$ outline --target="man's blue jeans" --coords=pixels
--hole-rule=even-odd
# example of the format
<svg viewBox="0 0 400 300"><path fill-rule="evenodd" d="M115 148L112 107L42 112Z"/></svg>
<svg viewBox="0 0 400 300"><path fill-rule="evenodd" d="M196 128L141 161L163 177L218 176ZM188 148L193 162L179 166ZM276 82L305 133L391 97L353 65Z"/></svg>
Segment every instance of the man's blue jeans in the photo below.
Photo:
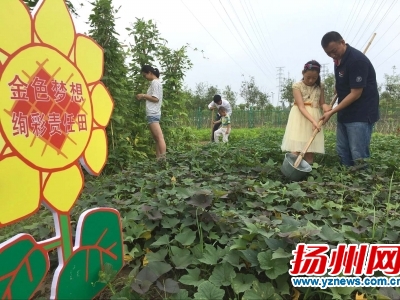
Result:
<svg viewBox="0 0 400 300"><path fill-rule="evenodd" d="M369 149L372 132L373 124L366 122L361 122L343 123L337 122L337 143L336 148L342 164L346 166L353 166L356 160L361 159L370 158L370 153Z"/></svg>

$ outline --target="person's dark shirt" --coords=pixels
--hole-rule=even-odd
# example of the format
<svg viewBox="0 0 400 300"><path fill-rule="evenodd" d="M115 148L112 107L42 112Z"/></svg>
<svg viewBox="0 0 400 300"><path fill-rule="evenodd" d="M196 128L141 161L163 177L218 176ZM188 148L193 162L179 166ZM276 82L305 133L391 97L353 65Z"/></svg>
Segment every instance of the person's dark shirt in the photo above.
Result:
<svg viewBox="0 0 400 300"><path fill-rule="evenodd" d="M371 62L363 53L347 44L347 48L341 60L340 65L335 65L336 92L337 92L339 104L350 92L352 88L363 88L361 96L351 104L337 113L337 120L342 123L359 122L365 122L374 123L379 120L379 95L377 86L376 75L374 68Z"/></svg>

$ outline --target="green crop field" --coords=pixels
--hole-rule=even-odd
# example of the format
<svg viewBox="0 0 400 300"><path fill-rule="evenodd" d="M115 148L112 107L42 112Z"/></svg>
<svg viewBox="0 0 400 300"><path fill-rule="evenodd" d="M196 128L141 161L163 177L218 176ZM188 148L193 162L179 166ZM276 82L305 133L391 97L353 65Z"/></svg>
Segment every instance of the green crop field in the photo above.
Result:
<svg viewBox="0 0 400 300"><path fill-rule="evenodd" d="M292 251L298 243L325 244L334 247L339 243L398 244L400 225L399 217L400 175L398 169L400 140L396 136L373 134L370 168L357 174L340 166L334 148L334 133L326 132L326 154L317 156L309 177L303 182L291 182L279 172L284 157L279 148L283 133L281 129L258 128L233 130L230 142L226 144L208 143L209 130L192 131L196 137L192 150L174 150L168 153L167 162L160 164L152 160L138 161L119 173L94 178L88 176L83 194L71 213L73 227L78 216L88 208L105 206L119 209L122 219L126 266L117 277L111 270L99 277L99 281L108 283L109 288L100 295L100 299L353 299L357 292L363 293L370 299L392 299L393 295L399 295L394 288L330 288L325 289L307 288L293 288L289 274ZM48 210L42 210L23 223L0 229L0 243L21 231L32 234L39 241L54 235L52 216Z"/></svg>

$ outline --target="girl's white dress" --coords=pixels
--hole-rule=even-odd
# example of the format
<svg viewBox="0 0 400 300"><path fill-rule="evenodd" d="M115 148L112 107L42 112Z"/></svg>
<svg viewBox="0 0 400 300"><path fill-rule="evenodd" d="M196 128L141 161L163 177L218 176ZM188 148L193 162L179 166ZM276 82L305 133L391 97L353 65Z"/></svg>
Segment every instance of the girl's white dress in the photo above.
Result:
<svg viewBox="0 0 400 300"><path fill-rule="evenodd" d="M281 147L281 151L296 152L301 152L309 141L313 133L312 124L307 118L303 116L297 105L293 105L291 109ZM321 92L321 88L316 85L312 86L307 86L301 81L293 84L292 88L300 90L306 109L318 123L321 116L321 113L319 103ZM314 140L306 152L320 153L325 154L324 143L324 137L323 130L321 127L321 131L316 136Z"/></svg>

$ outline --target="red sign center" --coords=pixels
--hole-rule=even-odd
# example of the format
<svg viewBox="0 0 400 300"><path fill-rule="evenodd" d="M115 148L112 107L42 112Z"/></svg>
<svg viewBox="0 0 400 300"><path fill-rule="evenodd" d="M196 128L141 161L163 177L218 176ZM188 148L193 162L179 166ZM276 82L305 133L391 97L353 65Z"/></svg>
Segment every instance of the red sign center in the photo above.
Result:
<svg viewBox="0 0 400 300"><path fill-rule="evenodd" d="M87 131L86 115L81 106L87 100L83 98L82 83L66 82L54 80L54 77L47 73L42 64L41 64L35 75L31 77L28 83L22 81L20 76L16 75L12 81L8 83L11 94L11 100L16 101L10 113L12 117L13 127L13 135L22 135L27 137L31 134L41 139L48 145L60 152L66 139L71 139L69 134L75 132L75 129L82 131ZM72 129L74 124L78 124L78 128Z"/></svg>

